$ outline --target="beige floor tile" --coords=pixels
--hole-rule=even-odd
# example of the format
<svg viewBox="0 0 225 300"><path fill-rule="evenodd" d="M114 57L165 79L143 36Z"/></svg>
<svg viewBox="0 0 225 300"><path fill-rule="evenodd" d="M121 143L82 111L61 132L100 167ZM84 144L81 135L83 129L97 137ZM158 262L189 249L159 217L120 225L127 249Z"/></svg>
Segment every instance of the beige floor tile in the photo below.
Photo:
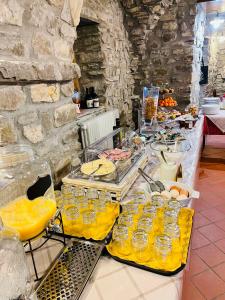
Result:
<svg viewBox="0 0 225 300"><path fill-rule="evenodd" d="M82 294L79 299L80 300L103 300L100 296L95 285L96 284L90 283L88 283L85 288Z"/></svg>

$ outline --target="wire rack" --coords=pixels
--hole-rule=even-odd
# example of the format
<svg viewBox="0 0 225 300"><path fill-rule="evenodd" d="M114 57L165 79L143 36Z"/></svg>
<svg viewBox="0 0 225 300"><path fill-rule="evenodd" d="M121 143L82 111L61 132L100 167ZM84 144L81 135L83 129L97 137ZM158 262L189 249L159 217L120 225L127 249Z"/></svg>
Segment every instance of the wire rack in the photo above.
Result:
<svg viewBox="0 0 225 300"><path fill-rule="evenodd" d="M35 293L35 298L39 300L75 300L79 298L88 280L91 275L104 247L103 244L76 239L71 239L71 244L64 247L62 251L56 260L50 268L46 275L37 287Z"/></svg>

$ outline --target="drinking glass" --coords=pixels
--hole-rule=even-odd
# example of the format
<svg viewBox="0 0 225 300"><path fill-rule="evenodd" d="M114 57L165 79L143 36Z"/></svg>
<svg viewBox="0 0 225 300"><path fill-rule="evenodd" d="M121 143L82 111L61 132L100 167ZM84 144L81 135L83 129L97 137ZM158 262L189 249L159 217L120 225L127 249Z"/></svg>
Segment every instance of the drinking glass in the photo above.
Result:
<svg viewBox="0 0 225 300"><path fill-rule="evenodd" d="M76 221L79 217L79 211L77 207L75 206L69 206L71 207L66 207L63 212L64 212L65 216L66 216L67 220L72 221Z"/></svg>
<svg viewBox="0 0 225 300"><path fill-rule="evenodd" d="M139 204L134 202L130 202L123 205L123 211L124 213L133 214L137 214L139 209Z"/></svg>
<svg viewBox="0 0 225 300"><path fill-rule="evenodd" d="M132 245L133 247L138 261L144 261L148 259L148 256L144 255L144 252L148 246L148 234L143 230L139 230L139 229L135 231L134 230L132 237Z"/></svg>
<svg viewBox="0 0 225 300"><path fill-rule="evenodd" d="M83 224L90 225L90 224L94 224L96 221L96 212L93 210L86 210L88 211L84 211L82 214L83 220Z"/></svg>
<svg viewBox="0 0 225 300"><path fill-rule="evenodd" d="M152 195L152 199L151 204L152 206L157 208L161 208L165 205L165 201L163 197L159 195L154 195L153 197Z"/></svg>
<svg viewBox="0 0 225 300"><path fill-rule="evenodd" d="M91 188L87 190L86 195L86 196L88 200L89 204L94 204L95 200L99 198L98 193L96 189L91 189Z"/></svg>
<svg viewBox="0 0 225 300"><path fill-rule="evenodd" d="M133 215L131 214L126 214L124 213L120 215L118 219L118 224L129 226L132 226L133 224Z"/></svg>
<svg viewBox="0 0 225 300"><path fill-rule="evenodd" d="M148 205L146 205L143 209L143 215L148 215L150 218L150 215L152 219L156 216L157 208L156 206Z"/></svg>
<svg viewBox="0 0 225 300"><path fill-rule="evenodd" d="M164 233L168 236L173 239L179 239L180 235L180 230L179 226L175 223L167 223L166 225L165 223L164 229Z"/></svg>
<svg viewBox="0 0 225 300"><path fill-rule="evenodd" d="M172 242L171 238L167 235L161 234L163 235L160 235L156 236L155 242L155 246L156 252L162 260L165 260L169 253L171 252L172 248Z"/></svg>
<svg viewBox="0 0 225 300"><path fill-rule="evenodd" d="M127 226L126 225L118 224L114 226L112 238L113 242L117 248L117 251L122 254L127 255L130 253L129 244L129 231Z"/></svg>
<svg viewBox="0 0 225 300"><path fill-rule="evenodd" d="M177 223L178 219L178 212L176 210L172 209L166 209L164 212L164 222L167 223Z"/></svg>
<svg viewBox="0 0 225 300"><path fill-rule="evenodd" d="M106 209L106 203L105 199L96 199L93 203L94 210L96 210L96 212L104 212Z"/></svg>
<svg viewBox="0 0 225 300"><path fill-rule="evenodd" d="M152 219L148 217L141 217L138 221L137 229L140 230L142 230L148 233L151 231L153 223L152 225Z"/></svg>
<svg viewBox="0 0 225 300"><path fill-rule="evenodd" d="M177 213L178 214L181 208L181 205L179 201L175 200L169 200L167 206L168 204L168 208L176 211Z"/></svg>

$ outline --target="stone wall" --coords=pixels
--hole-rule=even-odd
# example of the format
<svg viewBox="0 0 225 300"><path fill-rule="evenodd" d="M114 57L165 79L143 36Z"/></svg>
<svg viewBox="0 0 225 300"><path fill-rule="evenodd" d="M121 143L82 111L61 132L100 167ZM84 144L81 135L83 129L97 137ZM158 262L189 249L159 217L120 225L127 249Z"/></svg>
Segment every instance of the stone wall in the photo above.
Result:
<svg viewBox="0 0 225 300"><path fill-rule="evenodd" d="M72 162L75 164L79 162L78 155L80 147L77 136L76 115L71 99L71 95L73 91L73 79L80 76L80 70L78 65L72 63L73 57L73 46L76 35L76 28L72 26L69 3L68 1L60 0L1 0L0 22L0 138L2 144L19 142L31 145L37 155L42 156L50 161L56 180L60 179L63 173Z"/></svg>
<svg viewBox="0 0 225 300"><path fill-rule="evenodd" d="M115 107L119 109L122 124L132 125L132 103L131 98L133 94L133 78L131 72L130 60L131 54L129 51L130 45L127 32L123 25L123 10L118 0L84 0L83 8L80 16L94 21L100 24L95 28L98 32L99 44L94 44L96 47L92 49L92 44L90 46L91 36L82 42L88 44L83 50L82 57L92 64L90 67L89 75L82 78L82 82L84 83L84 87L89 86L93 78L95 83L98 75L99 75L101 79L96 82L97 93L101 95L101 101L108 107ZM93 65L96 58L100 65ZM99 45L101 50L99 52Z"/></svg>
<svg viewBox="0 0 225 300"><path fill-rule="evenodd" d="M200 22L195 23L196 13L196 0L164 1L151 1L153 0L131 1L127 0L122 2L126 12L125 23L129 33L130 38L132 42L133 60L132 68L135 80L135 86L136 102L141 102L138 98L142 93L142 87L151 83L155 83L160 81L168 83L175 88L178 103L183 106L190 102L191 85L192 81L193 60L197 59L193 51L193 47L195 36L194 26Z"/></svg>
<svg viewBox="0 0 225 300"><path fill-rule="evenodd" d="M209 44L209 85L207 91L208 89L209 94L213 95L212 94L213 89L216 89L218 95L223 95L225 92L225 38L224 40L225 33L225 29L223 34L222 32L218 35L215 34L210 37Z"/></svg>
<svg viewBox="0 0 225 300"><path fill-rule="evenodd" d="M201 97L200 86L199 81L200 83L201 75L201 68L203 55L204 43L204 37L206 26L206 14L205 5L203 4L198 4L197 8L197 12L195 21L194 30L194 34L193 55L192 71L191 92L191 97L190 99L191 103L199 105L199 97ZM206 64L208 62L204 59Z"/></svg>

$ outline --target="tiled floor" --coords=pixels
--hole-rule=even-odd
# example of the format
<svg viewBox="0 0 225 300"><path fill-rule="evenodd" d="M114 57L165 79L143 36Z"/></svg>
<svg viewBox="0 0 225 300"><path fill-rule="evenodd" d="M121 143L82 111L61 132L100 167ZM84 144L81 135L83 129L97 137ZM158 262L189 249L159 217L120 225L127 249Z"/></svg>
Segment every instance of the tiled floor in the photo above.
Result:
<svg viewBox="0 0 225 300"><path fill-rule="evenodd" d="M200 199L196 200L194 207L196 211L195 213L189 265L185 272L182 300L200 300L204 299L211 300L225 300L225 164L211 163L201 163L200 168L199 177L196 188L200 191L201 195ZM220 148L224 147L221 151L225 152L225 143L220 142ZM216 138L212 139L216 145Z"/></svg>
<svg viewBox="0 0 225 300"><path fill-rule="evenodd" d="M225 135L221 135L215 136L211 135L206 137L206 147L205 147L202 155L202 159L205 161L218 162L220 162L225 163Z"/></svg>

